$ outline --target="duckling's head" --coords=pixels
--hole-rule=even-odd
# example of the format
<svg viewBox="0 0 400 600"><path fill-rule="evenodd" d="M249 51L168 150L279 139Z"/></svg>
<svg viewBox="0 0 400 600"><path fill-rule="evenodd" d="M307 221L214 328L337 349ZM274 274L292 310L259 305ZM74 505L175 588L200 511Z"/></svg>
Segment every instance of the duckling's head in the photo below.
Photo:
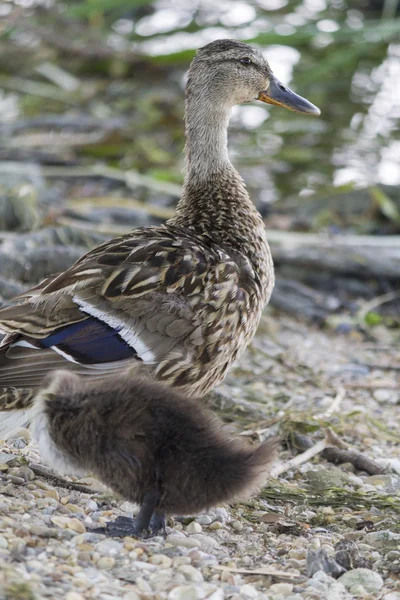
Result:
<svg viewBox="0 0 400 600"><path fill-rule="evenodd" d="M282 106L292 111L314 115L320 115L319 109L307 100L298 95L282 84L272 71L267 61L259 51L244 43L236 40L223 39L214 41L200 49L192 62L188 76L187 93L188 100L194 96L208 104L223 108L229 108L235 105L259 100L266 103Z"/></svg>

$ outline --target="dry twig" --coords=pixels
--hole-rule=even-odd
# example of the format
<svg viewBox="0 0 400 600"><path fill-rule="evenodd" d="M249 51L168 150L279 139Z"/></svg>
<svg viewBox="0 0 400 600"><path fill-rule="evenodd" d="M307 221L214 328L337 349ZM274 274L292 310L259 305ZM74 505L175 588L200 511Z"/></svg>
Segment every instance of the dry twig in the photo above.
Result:
<svg viewBox="0 0 400 600"><path fill-rule="evenodd" d="M327 430L326 437L310 447L304 452L296 456L285 463L276 466L271 472L271 477L276 478L285 472L293 468L296 468L305 463L334 444L338 444L338 440L331 430Z"/></svg>
<svg viewBox="0 0 400 600"><path fill-rule="evenodd" d="M262 575L272 577L277 579L281 579L298 582L304 581L304 577L300 577L298 573L292 573L284 571L280 571L270 568L266 567L262 567L254 569L237 568L220 565L212 565L212 568L216 570L240 574L245 575Z"/></svg>
<svg viewBox="0 0 400 600"><path fill-rule="evenodd" d="M97 492L98 490L74 482L68 481L45 468L41 465L33 463L29 463L29 468L38 476L54 481L58 485L65 488L77 491L82 493L93 494Z"/></svg>
<svg viewBox="0 0 400 600"><path fill-rule="evenodd" d="M351 463L356 469L365 471L371 475L374 475L382 473L383 469L378 463L358 452L344 448L340 448L331 444L326 446L321 452L321 456L328 461L336 464ZM295 432L293 435L293 440L296 448L306 451L299 455L300 457L305 455L309 451L315 448L311 439L307 436Z"/></svg>

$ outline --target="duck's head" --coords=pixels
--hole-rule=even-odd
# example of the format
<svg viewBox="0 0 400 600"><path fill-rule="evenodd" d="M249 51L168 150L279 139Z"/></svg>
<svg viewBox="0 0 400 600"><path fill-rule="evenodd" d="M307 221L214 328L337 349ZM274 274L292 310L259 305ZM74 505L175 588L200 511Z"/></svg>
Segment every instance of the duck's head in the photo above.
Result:
<svg viewBox="0 0 400 600"><path fill-rule="evenodd" d="M215 41L205 46L198 51L191 65L188 78L187 94L189 99L192 95L200 95L215 105L226 107L258 100L266 103L278 105L293 111L313 115L319 115L320 111L317 107L282 84L272 71L268 63L261 53L245 43L229 39Z"/></svg>

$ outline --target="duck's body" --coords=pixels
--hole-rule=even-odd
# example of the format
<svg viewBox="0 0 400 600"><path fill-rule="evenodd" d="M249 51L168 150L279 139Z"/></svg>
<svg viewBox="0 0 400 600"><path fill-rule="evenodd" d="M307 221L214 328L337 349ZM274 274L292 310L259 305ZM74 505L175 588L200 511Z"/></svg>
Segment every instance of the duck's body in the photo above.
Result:
<svg viewBox="0 0 400 600"><path fill-rule="evenodd" d="M0 384L7 395L9 387L36 388L50 370L67 367L85 375L103 375L128 366L142 365L157 378L185 391L202 395L222 380L228 367L248 345L256 330L263 308L269 299L274 283L273 265L261 218L251 201L241 178L230 162L227 151L227 128L232 105L257 99L281 104L280 95L289 94L288 108L301 101L299 110L311 112L318 109L278 84L263 56L245 44L230 40L219 40L200 50L192 63L188 78L186 111L187 169L183 193L174 217L163 226L136 230L126 236L112 240L88 253L64 273L48 279L26 294L24 303L0 310L0 329L7 334L0 349Z"/></svg>
<svg viewBox="0 0 400 600"><path fill-rule="evenodd" d="M160 379L191 393L203 394L224 377L227 367L248 344L253 335L273 283L272 262L269 278L259 276L246 256L215 243L211 244L194 232L169 224L160 227L138 230L96 248L61 275L47 280L30 292L27 303L2 310L1 328L11 333L3 342L3 364L0 374L1 386L34 387L39 386L49 365L61 364L72 358L71 367L81 373L105 374L115 366L122 368L135 361L145 365ZM8 358L8 354L20 357L17 363Z"/></svg>

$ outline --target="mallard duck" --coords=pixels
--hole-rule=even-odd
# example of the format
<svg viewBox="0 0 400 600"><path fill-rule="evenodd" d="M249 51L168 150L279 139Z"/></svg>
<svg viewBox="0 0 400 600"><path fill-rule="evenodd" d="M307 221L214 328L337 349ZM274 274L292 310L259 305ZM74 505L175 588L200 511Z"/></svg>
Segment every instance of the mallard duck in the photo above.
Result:
<svg viewBox="0 0 400 600"><path fill-rule="evenodd" d="M218 40L200 49L191 64L186 87L186 150L187 166L183 192L174 216L163 225L137 229L126 235L109 241L89 252L63 273L50 277L19 298L22 303L0 310L0 330L7 334L0 349L0 385L8 395L7 387L37 388L47 373L63 366L83 375L102 376L128 366L139 365L157 379L185 392L201 396L223 379L229 366L243 351L252 339L274 284L273 262L266 238L263 220L250 199L243 181L229 160L227 149L227 129L231 110L234 105L258 100L316 116L320 111L312 104L281 84L260 52L243 43L232 40ZM20 417L18 427L26 422Z"/></svg>
<svg viewBox="0 0 400 600"><path fill-rule="evenodd" d="M165 514L192 514L224 502L246 498L264 483L277 448L275 438L253 447L239 438L231 436L219 419L194 399L189 398L167 386L133 374L122 373L109 376L101 380L84 379L69 371L55 371L47 377L42 389L34 394L8 403L0 400L0 411L15 410L31 410L31 430L38 443L42 459L59 472L70 474L94 473L96 477L126 499L141 504L141 509L136 520L125 517L119 518L102 531L114 536L140 535L150 527L152 533L163 530Z"/></svg>

